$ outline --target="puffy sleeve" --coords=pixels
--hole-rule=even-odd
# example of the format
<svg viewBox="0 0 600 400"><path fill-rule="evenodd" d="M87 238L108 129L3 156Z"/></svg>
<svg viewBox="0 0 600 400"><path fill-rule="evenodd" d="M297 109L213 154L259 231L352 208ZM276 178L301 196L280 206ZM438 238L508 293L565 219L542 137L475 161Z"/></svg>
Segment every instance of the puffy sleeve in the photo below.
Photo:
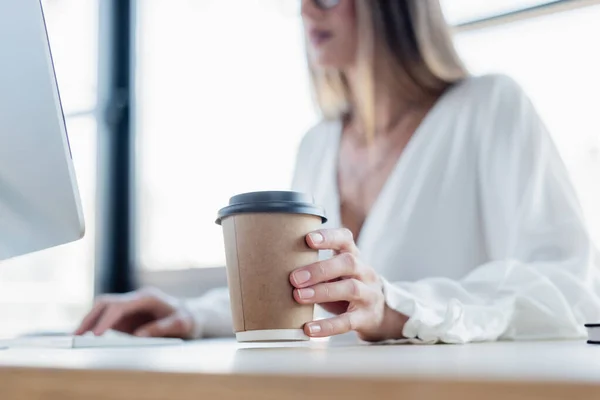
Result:
<svg viewBox="0 0 600 400"><path fill-rule="evenodd" d="M533 339L565 339L586 337L585 322L600 322L600 286L598 275L597 255L565 167L549 135L529 99L513 81L505 78L486 93L492 100L481 121L478 169L481 216L490 262L476 268L461 280L434 278L413 282L383 282L387 305L410 317L403 330L404 337L417 342L464 343L478 341Z"/></svg>

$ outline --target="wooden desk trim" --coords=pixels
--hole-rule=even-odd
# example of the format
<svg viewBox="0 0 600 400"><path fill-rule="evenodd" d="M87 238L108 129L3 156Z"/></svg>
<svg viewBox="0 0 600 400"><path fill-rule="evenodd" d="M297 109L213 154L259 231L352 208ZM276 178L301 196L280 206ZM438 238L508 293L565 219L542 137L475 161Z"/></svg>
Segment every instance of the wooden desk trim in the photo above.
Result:
<svg viewBox="0 0 600 400"><path fill-rule="evenodd" d="M247 400L320 400L340 398L346 400L383 400L390 399L415 400L438 399L461 400L529 400L534 399L553 400L600 399L600 384L549 382L465 381L454 381L437 379L349 378L338 377L332 378L299 376L172 373L133 371L47 369L35 368L9 368L0 368L0 400L29 400L33 399L56 400L195 400L203 399Z"/></svg>

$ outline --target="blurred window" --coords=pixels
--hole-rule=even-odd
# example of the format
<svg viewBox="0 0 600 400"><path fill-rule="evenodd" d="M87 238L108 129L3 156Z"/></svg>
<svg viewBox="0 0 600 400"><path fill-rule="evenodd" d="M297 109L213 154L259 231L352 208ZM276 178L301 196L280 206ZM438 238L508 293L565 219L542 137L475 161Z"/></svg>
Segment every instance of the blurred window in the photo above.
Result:
<svg viewBox="0 0 600 400"><path fill-rule="evenodd" d="M441 0L445 15L449 23L453 25L465 23L518 11L533 7L554 3L558 3L562 0L557 1L541 0Z"/></svg>
<svg viewBox="0 0 600 400"><path fill-rule="evenodd" d="M220 1L164 0L146 0L138 3L139 12L137 124L139 189L139 254L142 267L148 269L178 269L224 265L224 254L220 229L214 222L218 210L237 192L268 189L287 189L291 181L296 148L302 136L317 119L311 101L304 55L300 16L280 10L275 1L246 0Z"/></svg>

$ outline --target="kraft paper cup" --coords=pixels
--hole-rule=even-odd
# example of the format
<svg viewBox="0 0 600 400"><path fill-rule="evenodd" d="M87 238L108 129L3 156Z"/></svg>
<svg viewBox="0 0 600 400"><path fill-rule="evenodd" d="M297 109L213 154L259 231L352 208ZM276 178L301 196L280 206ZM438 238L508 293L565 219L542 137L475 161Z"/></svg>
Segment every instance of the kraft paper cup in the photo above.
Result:
<svg viewBox="0 0 600 400"><path fill-rule="evenodd" d="M293 298L293 288L289 281L289 274L296 269L318 261L318 251L309 248L305 240L307 234L318 229L326 220L323 209L315 205L311 196L295 192L253 192L232 197L228 206L219 211L217 223L222 226L226 253L227 275L234 329L238 342L287 341L301 341L310 339L304 334L303 325L313 319L314 305L299 305Z"/></svg>

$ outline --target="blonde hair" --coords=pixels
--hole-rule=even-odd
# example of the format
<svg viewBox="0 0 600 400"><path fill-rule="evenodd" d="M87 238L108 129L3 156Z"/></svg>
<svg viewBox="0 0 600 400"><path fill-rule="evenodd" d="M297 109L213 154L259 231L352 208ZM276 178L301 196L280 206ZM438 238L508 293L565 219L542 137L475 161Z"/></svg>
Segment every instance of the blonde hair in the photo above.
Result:
<svg viewBox="0 0 600 400"><path fill-rule="evenodd" d="M368 131L374 130L375 98L375 82L374 72L376 57L378 62L382 61L396 79L392 84L399 90L403 90L416 101L422 97L438 97L450 86L469 76L453 45L450 30L443 16L439 0L356 0L358 34L359 40L357 66L361 84L355 91L354 96L360 104L352 104L350 89L343 71L310 67L314 96L324 118L331 119L341 118L351 111L359 113L362 121Z"/></svg>

